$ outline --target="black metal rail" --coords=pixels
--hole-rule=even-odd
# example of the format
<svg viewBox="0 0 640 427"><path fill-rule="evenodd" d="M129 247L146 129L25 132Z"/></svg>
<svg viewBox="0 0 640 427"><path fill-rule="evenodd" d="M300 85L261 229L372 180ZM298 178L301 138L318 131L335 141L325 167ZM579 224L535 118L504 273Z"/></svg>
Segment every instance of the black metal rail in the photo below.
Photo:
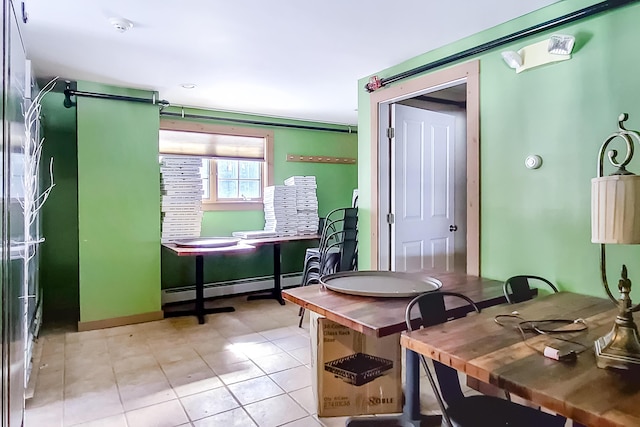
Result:
<svg viewBox="0 0 640 427"><path fill-rule="evenodd" d="M357 133L357 128L345 125L341 128L337 127L335 128L318 126L295 124L280 123L245 119L238 119L213 116L162 111L162 109L170 105L168 101L164 100L160 100L154 97L152 99L144 98L93 92L79 91L68 85L64 91L65 98L62 104L67 108L71 108L77 104L71 100L71 96L78 96L94 98L144 103L157 105L161 107L160 115L163 116L177 117L183 119L208 120L263 126L322 131L344 133Z"/></svg>
<svg viewBox="0 0 640 427"><path fill-rule="evenodd" d="M158 105L165 107L169 105L169 101L156 99L154 95L153 99L127 96L84 91L80 91L73 89L67 85L67 87L64 91L65 99L62 104L67 108L75 107L75 102L71 101L71 96L77 96L103 99L107 99L125 101L143 103Z"/></svg>
<svg viewBox="0 0 640 427"><path fill-rule="evenodd" d="M350 126L345 129L343 128L333 128L317 126L294 124L281 123L244 119L239 119L220 117L194 114L178 113L162 111L159 115L173 117L202 120L210 120L244 124L277 127L322 131L345 133L357 133L357 130Z"/></svg>
<svg viewBox="0 0 640 427"><path fill-rule="evenodd" d="M468 58L481 53L524 38L564 25L630 4L638 2L640 0L607 0L550 20L490 41L424 65L387 77L380 79L380 88L388 84L446 65ZM368 92L372 92L378 88L368 83L364 87Z"/></svg>

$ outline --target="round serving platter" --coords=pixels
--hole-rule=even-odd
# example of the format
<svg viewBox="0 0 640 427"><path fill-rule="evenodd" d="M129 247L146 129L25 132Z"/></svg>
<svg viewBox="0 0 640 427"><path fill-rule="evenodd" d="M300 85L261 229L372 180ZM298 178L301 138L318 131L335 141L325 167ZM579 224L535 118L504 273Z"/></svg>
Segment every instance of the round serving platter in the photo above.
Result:
<svg viewBox="0 0 640 427"><path fill-rule="evenodd" d="M439 280L429 277L420 277L410 273L383 271L347 271L324 276L319 281L327 288L334 291L352 295L379 297L413 297L428 292L435 291L441 288L442 284Z"/></svg>
<svg viewBox="0 0 640 427"><path fill-rule="evenodd" d="M241 240L239 238L227 237L209 237L207 238L183 239L172 242L177 246L183 247L198 248L214 248L234 246Z"/></svg>

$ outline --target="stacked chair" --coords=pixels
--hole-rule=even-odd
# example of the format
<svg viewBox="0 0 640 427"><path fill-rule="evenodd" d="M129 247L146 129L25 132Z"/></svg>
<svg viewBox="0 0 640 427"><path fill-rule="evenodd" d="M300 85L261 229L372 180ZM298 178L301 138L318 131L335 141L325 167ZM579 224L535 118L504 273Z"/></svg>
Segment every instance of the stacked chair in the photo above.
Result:
<svg viewBox="0 0 640 427"><path fill-rule="evenodd" d="M306 253L301 286L319 283L322 276L339 272L357 270L357 250L358 246L357 213L357 208L351 207L336 209L328 213L322 224L319 248L308 249ZM301 328L305 311L302 307L299 312L300 320L299 325Z"/></svg>

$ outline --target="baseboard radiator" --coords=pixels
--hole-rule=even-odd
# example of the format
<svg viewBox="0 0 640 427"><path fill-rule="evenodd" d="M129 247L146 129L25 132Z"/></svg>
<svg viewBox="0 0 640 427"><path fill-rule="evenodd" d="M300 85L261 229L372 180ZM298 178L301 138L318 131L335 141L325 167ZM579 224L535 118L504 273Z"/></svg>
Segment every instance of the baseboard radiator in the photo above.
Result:
<svg viewBox="0 0 640 427"><path fill-rule="evenodd" d="M204 297L207 298L233 295L272 289L274 286L273 276L265 276L263 277L257 277L204 284ZM195 299L195 285L172 288L162 290L161 304L187 301ZM284 288L296 286L300 285L302 278L302 273L290 273L288 274L283 274L281 280L281 286Z"/></svg>

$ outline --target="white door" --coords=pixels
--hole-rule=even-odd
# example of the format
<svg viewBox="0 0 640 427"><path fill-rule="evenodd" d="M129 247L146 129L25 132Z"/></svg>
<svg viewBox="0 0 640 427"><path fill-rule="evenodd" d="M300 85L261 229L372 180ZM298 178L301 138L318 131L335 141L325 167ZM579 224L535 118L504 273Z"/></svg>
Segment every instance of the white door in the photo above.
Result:
<svg viewBox="0 0 640 427"><path fill-rule="evenodd" d="M402 105L392 104L392 127L394 131L391 154L391 211L393 215L391 230L391 270L396 271L408 271L433 268L443 271L454 271L454 235L457 226L454 221L454 182L455 118L449 115Z"/></svg>

